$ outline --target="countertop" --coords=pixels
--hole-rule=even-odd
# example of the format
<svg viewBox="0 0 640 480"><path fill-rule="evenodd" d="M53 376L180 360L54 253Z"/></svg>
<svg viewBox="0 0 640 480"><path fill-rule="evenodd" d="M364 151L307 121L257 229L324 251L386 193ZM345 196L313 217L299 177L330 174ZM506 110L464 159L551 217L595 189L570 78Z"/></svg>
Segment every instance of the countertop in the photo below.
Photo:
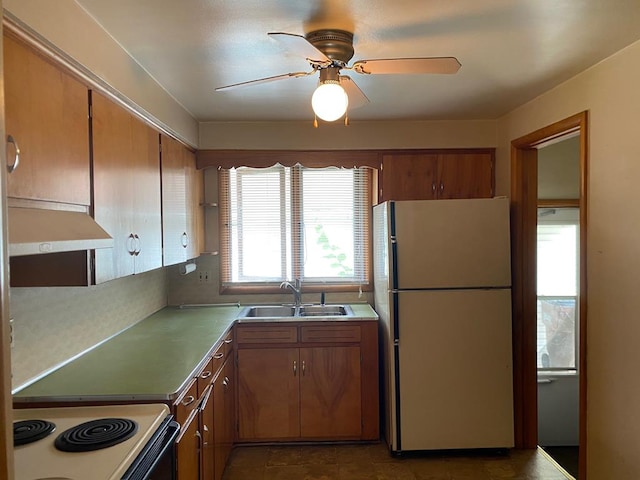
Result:
<svg viewBox="0 0 640 480"><path fill-rule="evenodd" d="M191 307L166 307L25 388L15 393L13 399L16 405L35 402L148 401L172 401L204 364L210 351L231 329L241 308L237 306L195 306ZM351 321L377 320L377 313L367 304L350 304L355 314Z"/></svg>

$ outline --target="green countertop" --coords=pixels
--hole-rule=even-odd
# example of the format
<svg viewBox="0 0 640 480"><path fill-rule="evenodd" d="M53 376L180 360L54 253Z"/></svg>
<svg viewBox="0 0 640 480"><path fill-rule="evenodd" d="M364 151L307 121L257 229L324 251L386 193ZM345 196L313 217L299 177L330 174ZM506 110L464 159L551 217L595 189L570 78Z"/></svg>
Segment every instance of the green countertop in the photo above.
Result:
<svg viewBox="0 0 640 480"><path fill-rule="evenodd" d="M167 307L154 314L15 394L13 398L15 403L45 401L138 400L171 400L195 374L211 348L229 331L239 311L238 306L216 306L187 308Z"/></svg>
<svg viewBox="0 0 640 480"><path fill-rule="evenodd" d="M213 346L221 340L231 328L240 310L239 306L195 306L191 307L167 307L145 319L27 387L15 393L13 399L15 403L40 402L115 401L160 401L173 400L199 370ZM377 313L367 304L351 304L355 316L350 320L377 320Z"/></svg>

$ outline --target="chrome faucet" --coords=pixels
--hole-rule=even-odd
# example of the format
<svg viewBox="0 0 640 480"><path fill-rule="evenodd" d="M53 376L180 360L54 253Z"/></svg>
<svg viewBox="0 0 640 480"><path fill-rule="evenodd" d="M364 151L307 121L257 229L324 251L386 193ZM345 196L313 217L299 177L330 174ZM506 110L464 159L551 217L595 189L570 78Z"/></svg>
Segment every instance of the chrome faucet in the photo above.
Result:
<svg viewBox="0 0 640 480"><path fill-rule="evenodd" d="M294 304L297 308L301 305L302 301L301 280L296 278L295 285L287 281L285 281L280 284L280 288L289 288L293 292L294 300Z"/></svg>

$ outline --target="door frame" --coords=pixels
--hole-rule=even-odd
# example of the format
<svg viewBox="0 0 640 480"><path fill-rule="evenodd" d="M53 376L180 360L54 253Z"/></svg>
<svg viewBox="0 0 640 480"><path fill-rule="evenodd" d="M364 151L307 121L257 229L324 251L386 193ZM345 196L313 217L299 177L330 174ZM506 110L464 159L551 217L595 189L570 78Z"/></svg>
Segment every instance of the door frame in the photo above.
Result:
<svg viewBox="0 0 640 480"><path fill-rule="evenodd" d="M536 333L537 208L538 204L537 183L537 147L574 132L580 132L580 212L579 339L579 460L580 480L586 480L587 368L587 193L588 171L588 112L584 111L511 141L511 205L512 261L514 386L514 436L516 448L536 448L538 439Z"/></svg>

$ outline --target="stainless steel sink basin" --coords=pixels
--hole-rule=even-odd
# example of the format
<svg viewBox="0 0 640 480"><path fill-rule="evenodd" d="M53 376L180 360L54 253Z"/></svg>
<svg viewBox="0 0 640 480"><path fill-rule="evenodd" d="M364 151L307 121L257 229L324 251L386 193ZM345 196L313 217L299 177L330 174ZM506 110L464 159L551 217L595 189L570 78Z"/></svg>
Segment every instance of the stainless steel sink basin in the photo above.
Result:
<svg viewBox="0 0 640 480"><path fill-rule="evenodd" d="M300 307L299 314L301 316L307 317L312 316L344 316L349 314L346 306L340 305L306 305Z"/></svg>
<svg viewBox="0 0 640 480"><path fill-rule="evenodd" d="M249 307L246 312L242 313L244 317L257 317L261 318L266 317L291 317L295 316L296 310L295 306L257 306L253 307Z"/></svg>
<svg viewBox="0 0 640 480"><path fill-rule="evenodd" d="M314 320L329 319L334 320L342 318L345 319L354 316L353 312L350 306L346 305L303 305L298 307L291 305L265 305L261 306L254 306L244 307L238 314L238 321L243 322L253 322L262 320L277 321L289 320L290 321L301 320L307 317L313 317Z"/></svg>

